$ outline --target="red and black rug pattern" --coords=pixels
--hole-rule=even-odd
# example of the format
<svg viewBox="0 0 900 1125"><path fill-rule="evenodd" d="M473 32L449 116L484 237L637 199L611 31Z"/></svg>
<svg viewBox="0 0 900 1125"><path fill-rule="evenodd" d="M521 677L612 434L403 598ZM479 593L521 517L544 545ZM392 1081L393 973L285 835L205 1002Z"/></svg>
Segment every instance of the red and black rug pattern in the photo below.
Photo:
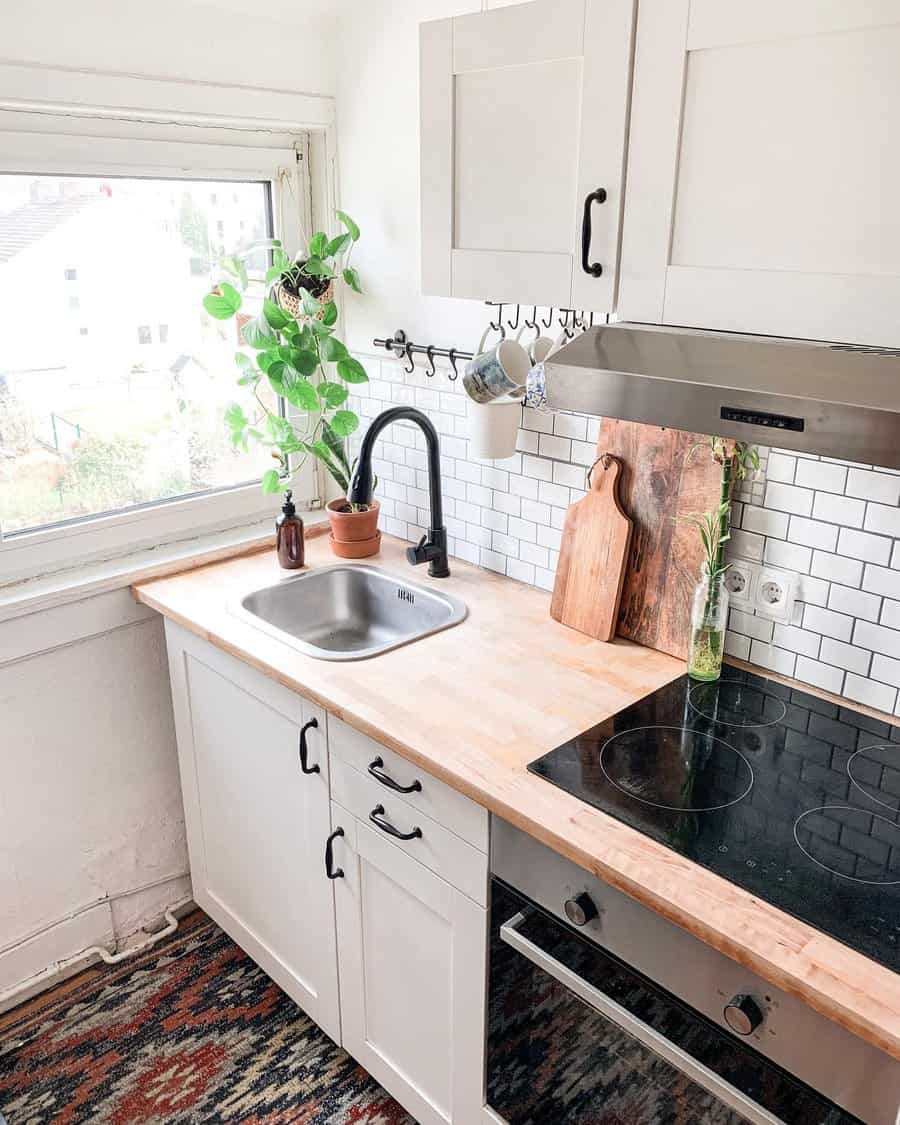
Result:
<svg viewBox="0 0 900 1125"><path fill-rule="evenodd" d="M191 917L181 931L133 960L95 974L44 1003L23 1006L21 1018L12 1017L0 1034L0 1110L9 1125L81 1125L194 1125L201 1122L239 1122L245 1125L415 1125L413 1119L345 1052L337 1046L205 915Z"/></svg>

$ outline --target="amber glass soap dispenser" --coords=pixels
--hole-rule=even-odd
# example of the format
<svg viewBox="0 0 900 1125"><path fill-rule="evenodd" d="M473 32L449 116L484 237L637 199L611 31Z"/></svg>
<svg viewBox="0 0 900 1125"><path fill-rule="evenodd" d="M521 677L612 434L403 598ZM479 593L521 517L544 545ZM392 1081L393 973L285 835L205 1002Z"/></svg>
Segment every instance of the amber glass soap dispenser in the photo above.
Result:
<svg viewBox="0 0 900 1125"><path fill-rule="evenodd" d="M276 519L276 548L278 560L281 567L287 569L298 569L304 567L304 525L302 520L296 513L296 508L292 501L292 491L287 491L281 515Z"/></svg>

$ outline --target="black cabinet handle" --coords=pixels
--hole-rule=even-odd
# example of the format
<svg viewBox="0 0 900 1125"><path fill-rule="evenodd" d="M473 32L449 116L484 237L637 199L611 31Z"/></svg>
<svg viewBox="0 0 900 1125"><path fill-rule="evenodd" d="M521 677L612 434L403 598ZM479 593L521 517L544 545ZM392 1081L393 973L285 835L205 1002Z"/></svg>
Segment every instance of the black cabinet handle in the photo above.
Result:
<svg viewBox="0 0 900 1125"><path fill-rule="evenodd" d="M308 766L308 757L307 733L310 729L314 729L318 728L318 720L314 717L304 724L300 731L299 746L299 756L301 769L304 774L315 774L320 772L320 766L316 764Z"/></svg>
<svg viewBox="0 0 900 1125"><path fill-rule="evenodd" d="M338 827L327 837L325 848L325 872L327 877L332 880L344 877L344 872L342 868L333 869L333 843L336 838L343 837L345 834L343 827Z"/></svg>
<svg viewBox="0 0 900 1125"><path fill-rule="evenodd" d="M417 826L407 833L402 832L395 827L387 820L383 819L385 812L383 805L378 804L369 815L370 821L387 834L404 841L422 837L423 834L421 828Z"/></svg>
<svg viewBox="0 0 900 1125"><path fill-rule="evenodd" d="M584 205L582 232L582 265L583 271L596 279L602 275L603 267L599 262L589 263L592 236L591 209L593 203L604 203L608 197L605 188L599 188L587 195Z"/></svg>
<svg viewBox="0 0 900 1125"><path fill-rule="evenodd" d="M383 772L384 761L379 755L368 765L368 771L375 779L388 788L396 792L404 794L422 791L422 783L418 780L414 780L411 784L406 786L402 785Z"/></svg>

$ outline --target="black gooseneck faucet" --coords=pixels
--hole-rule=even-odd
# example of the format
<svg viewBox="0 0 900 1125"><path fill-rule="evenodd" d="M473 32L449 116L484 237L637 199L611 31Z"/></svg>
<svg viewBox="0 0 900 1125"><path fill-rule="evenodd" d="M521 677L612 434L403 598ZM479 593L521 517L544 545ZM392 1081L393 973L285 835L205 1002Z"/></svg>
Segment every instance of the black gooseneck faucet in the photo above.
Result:
<svg viewBox="0 0 900 1125"><path fill-rule="evenodd" d="M429 562L428 574L433 577L446 577L450 575L447 552L447 533L443 523L442 506L439 438L434 426L424 413L413 407L399 406L384 411L374 419L364 435L358 460L349 489L348 499L350 503L365 504L372 502L373 478L371 460L374 442L384 428L396 421L407 420L415 422L423 431L427 446L429 486L431 515L428 532L416 546L407 549L407 558L412 565Z"/></svg>

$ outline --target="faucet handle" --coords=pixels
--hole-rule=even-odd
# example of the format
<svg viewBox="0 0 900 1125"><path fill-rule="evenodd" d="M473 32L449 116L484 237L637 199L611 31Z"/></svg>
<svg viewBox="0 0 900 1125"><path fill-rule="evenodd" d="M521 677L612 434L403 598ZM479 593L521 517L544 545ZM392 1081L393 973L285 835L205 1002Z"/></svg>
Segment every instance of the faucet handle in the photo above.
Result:
<svg viewBox="0 0 900 1125"><path fill-rule="evenodd" d="M428 537L426 533L420 540L416 546L406 548L406 555L407 559L411 565L418 565L426 561L428 557L426 545L428 541Z"/></svg>

